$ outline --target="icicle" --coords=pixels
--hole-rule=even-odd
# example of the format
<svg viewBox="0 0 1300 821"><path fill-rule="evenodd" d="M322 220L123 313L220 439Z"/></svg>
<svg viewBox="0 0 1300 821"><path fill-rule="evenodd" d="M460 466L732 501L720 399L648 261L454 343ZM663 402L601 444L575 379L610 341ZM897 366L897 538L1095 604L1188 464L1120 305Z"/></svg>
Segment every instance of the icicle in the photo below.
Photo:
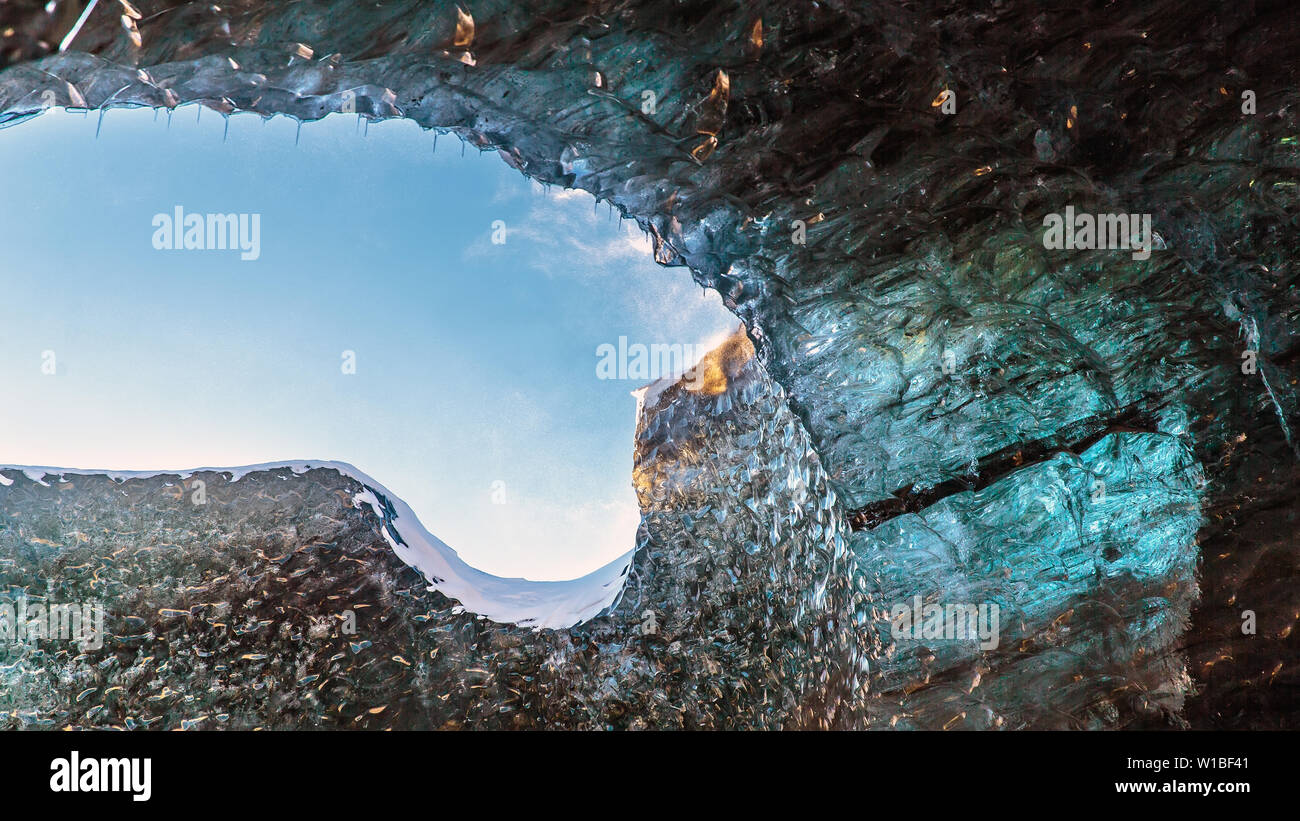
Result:
<svg viewBox="0 0 1300 821"><path fill-rule="evenodd" d="M94 8L96 7L98 0L91 0L76 21L73 27L61 42L58 49L61 52L65 51L70 45L86 22Z"/></svg>

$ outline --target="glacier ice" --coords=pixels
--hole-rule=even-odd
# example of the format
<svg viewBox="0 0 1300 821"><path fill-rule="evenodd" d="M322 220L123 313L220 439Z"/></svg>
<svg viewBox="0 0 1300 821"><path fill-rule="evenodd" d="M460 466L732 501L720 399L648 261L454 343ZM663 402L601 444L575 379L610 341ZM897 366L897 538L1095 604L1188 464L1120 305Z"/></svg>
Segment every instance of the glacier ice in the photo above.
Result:
<svg viewBox="0 0 1300 821"><path fill-rule="evenodd" d="M756 351L714 397L664 389L643 413L636 446L644 525L623 596L604 616L567 631L520 632L438 612L387 646L425 653L407 690L356 678L339 697L354 707L401 689L403 720L419 726L907 726L932 727L1295 726L1300 559L1295 543L1300 329L1296 270L1297 68L1289 55L1297 11L1194 2L1058 9L1011 1L975 16L963 4L611 3L472 3L468 29L452 3L259 4L214 9L146 2L136 42L112 14L90 16L68 52L51 52L71 22L17 2L0 77L0 120L14 122L50 107L189 104L311 119L342 110L452 131L538 180L588 190L636 219L654 236L657 261L685 266L742 318ZM938 591L961 598L995 597L1006 606L1007 640L992 654L894 641L881 618L898 599ZM1106 250L1050 251L1042 243L1043 217L1065 211L1150 214L1162 246L1148 261ZM12 475L0 498L7 523L35 511L62 527L86 515L129 530L145 513L107 503L91 477L60 507L53 491ZM17 715L75 712L59 688L9 690ZM8 525L0 537L22 564L54 560ZM285 723L325 720L301 692ZM290 655L252 675L291 680ZM255 723L270 703L260 702L229 720ZM1260 617L1258 634L1241 633L1244 610ZM313 488L355 482L310 474ZM268 522L303 511L258 508ZM955 112L931 104L953 88ZM344 519L362 531L374 522L349 512Z"/></svg>

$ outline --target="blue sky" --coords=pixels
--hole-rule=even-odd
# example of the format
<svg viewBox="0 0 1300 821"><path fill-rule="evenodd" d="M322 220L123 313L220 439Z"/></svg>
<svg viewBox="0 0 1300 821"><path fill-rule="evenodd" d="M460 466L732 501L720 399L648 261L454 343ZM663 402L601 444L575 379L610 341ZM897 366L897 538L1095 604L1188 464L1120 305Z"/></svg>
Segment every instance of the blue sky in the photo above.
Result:
<svg viewBox="0 0 1300 821"><path fill-rule="evenodd" d="M630 480L636 382L596 378L596 348L626 335L630 342L711 345L736 325L716 296L694 285L685 269L663 269L652 263L648 242L630 220L623 226L585 192L546 191L488 153L465 150L453 135L434 136L403 120L362 126L348 116L307 124L239 115L226 120L190 106L176 111L110 110L96 139L97 116L56 110L0 133L9 190L24 192L0 221L0 372L0 463L142 470L238 465L288 459L335 459L353 463L409 502L428 529L486 572L537 579L567 579L595 569L631 549L638 515ZM188 213L260 214L260 258L244 262L236 250L155 250L153 219L179 205ZM356 374L343 374L343 351L355 352ZM496 219L506 223L505 244L491 242ZM55 373L42 372L52 350Z"/></svg>

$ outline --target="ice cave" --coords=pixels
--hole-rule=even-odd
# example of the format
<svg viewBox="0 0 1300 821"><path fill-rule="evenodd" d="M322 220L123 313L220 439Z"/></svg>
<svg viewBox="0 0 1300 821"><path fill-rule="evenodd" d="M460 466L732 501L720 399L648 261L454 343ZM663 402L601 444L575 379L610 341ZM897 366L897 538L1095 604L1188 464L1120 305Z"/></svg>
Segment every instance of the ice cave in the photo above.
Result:
<svg viewBox="0 0 1300 821"><path fill-rule="evenodd" d="M705 356L690 379L657 383L642 393L631 454L641 525L629 562L566 598L548 623L475 608L485 586L437 550L382 481L328 462L193 476L83 474L0 469L0 583L70 599L111 596L104 648L0 663L0 676L24 677L0 692L0 727L689 728L941 729L1296 728L1299 676L1300 287L1297 283L1300 67L1293 58L1300 8L1286 3L992 4L978 13L962 3L644 0L331 3L13 0L0 5L0 123L14 126L49 109L204 106L216 115L404 119L495 155L544 185L585 190L651 234L653 259L717 293L743 326ZM200 478L227 501L199 512L166 502L177 483ZM1069 243L1044 240L1066 215L1145 215L1149 222L1074 221ZM356 615L356 634L339 630L340 595ZM952 614L968 616L980 634L953 634Z"/></svg>

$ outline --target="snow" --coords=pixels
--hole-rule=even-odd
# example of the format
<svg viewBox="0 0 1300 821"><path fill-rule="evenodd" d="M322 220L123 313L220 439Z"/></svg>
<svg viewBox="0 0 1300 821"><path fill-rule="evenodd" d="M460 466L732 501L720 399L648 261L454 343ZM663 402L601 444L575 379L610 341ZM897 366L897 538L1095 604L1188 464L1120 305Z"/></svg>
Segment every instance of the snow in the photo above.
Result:
<svg viewBox="0 0 1300 821"><path fill-rule="evenodd" d="M433 589L460 603L465 610L498 622L536 628L563 629L587 621L613 604L622 590L630 568L633 550L584 577L563 581L535 581L494 576L469 566L454 550L426 530L408 505L372 478L348 463L333 461L288 461L233 467L148 471L119 471L20 466L0 466L0 470L19 470L31 480L46 486L46 476L105 476L117 482L175 474L183 479L202 472L228 473L232 483L251 473L286 468L299 475L316 468L331 469L362 484L365 489L354 496L354 503L368 505L382 522L382 534L400 560L421 572ZM13 482L0 473L0 482L7 486Z"/></svg>
<svg viewBox="0 0 1300 821"><path fill-rule="evenodd" d="M636 418L640 419L644 410L655 408L662 393L683 379L679 374L675 376L665 376L630 393L637 399Z"/></svg>

